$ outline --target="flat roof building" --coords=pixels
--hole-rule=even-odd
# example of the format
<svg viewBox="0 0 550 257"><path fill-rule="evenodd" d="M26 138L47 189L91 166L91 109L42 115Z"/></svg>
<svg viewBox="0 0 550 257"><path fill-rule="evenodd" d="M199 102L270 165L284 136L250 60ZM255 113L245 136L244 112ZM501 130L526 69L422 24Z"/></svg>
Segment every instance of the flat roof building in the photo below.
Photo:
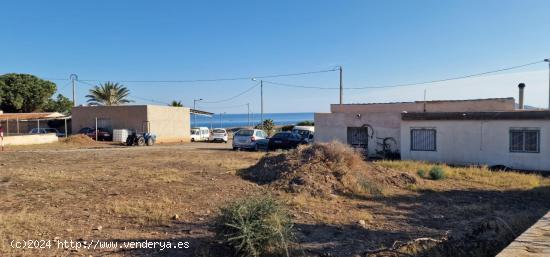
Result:
<svg viewBox="0 0 550 257"><path fill-rule="evenodd" d="M328 142L334 140L349 144L362 150L372 157L376 156L382 151L386 150L399 153L401 145L401 114L404 112L426 112L430 113L447 112L466 112L489 111L512 111L516 108L514 98L496 98L486 99L464 100L422 101L411 102L389 103L345 104L331 104L331 113L315 113L314 119L315 125L315 142Z"/></svg>
<svg viewBox="0 0 550 257"><path fill-rule="evenodd" d="M139 133L148 132L156 134L158 142L190 142L190 109L186 107L177 107L153 105L121 105L119 106L81 106L72 108L72 133L74 134L84 127L94 128L97 120L97 128L118 129L127 129L135 131Z"/></svg>
<svg viewBox="0 0 550 257"><path fill-rule="evenodd" d="M405 160L418 160L447 163L461 165L482 165L506 167L513 169L529 170L550 171L550 118L550 110L517 110L515 111L493 112L454 112L432 113L403 113L401 125L401 158Z"/></svg>

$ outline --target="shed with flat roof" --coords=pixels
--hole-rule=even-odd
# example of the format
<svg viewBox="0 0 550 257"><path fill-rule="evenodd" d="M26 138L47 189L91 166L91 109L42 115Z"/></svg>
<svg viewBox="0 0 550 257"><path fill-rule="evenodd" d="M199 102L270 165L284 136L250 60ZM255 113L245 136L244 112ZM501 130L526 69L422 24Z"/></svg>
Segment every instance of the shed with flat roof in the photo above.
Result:
<svg viewBox="0 0 550 257"><path fill-rule="evenodd" d="M73 107L72 112L72 130L73 134L78 133L79 130L85 127L94 128L97 120L97 128L105 128L112 131L114 129L129 129L139 133L148 132L156 134L158 142L190 142L190 109L186 107L177 107L153 105L121 105L119 106L85 106Z"/></svg>

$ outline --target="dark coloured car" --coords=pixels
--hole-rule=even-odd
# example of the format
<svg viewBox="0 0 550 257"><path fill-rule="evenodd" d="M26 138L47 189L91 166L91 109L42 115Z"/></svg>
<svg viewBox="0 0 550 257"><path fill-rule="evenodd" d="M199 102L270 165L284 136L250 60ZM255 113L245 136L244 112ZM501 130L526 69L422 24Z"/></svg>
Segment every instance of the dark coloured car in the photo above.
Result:
<svg viewBox="0 0 550 257"><path fill-rule="evenodd" d="M112 141L112 134L108 129L104 128L98 128L97 131L97 140L102 141ZM88 136L93 139L96 139L96 132L94 128L86 127L83 128L79 130L79 134L84 134Z"/></svg>
<svg viewBox="0 0 550 257"><path fill-rule="evenodd" d="M296 148L298 145L306 143L302 137L300 135L288 132L279 132L281 133L277 133L269 139L268 146L268 150L273 150L282 149L286 150Z"/></svg>

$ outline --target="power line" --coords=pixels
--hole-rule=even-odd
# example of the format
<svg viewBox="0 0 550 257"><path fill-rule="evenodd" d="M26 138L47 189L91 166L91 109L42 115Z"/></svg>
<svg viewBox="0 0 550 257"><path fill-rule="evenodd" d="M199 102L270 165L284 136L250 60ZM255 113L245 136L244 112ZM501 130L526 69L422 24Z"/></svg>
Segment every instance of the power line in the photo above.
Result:
<svg viewBox="0 0 550 257"><path fill-rule="evenodd" d="M324 90L331 90L340 89L337 87L324 87L312 86L308 86L292 84L284 83L269 81L264 80L263 82L265 83L274 85L279 86L295 88L317 89ZM351 88L347 88L345 89L349 89Z"/></svg>
<svg viewBox="0 0 550 257"><path fill-rule="evenodd" d="M336 71L338 69L328 69L324 70L301 72L295 73L277 74L257 76L235 77L224 78L204 79L179 80L114 80L112 79L108 80L86 79L77 81L84 82L92 82L111 81L115 81L121 83L186 83L209 82L227 81L244 80L249 80L252 78L274 78L281 77L300 76L314 74L324 73ZM45 78L51 80L68 80L70 79L52 78Z"/></svg>
<svg viewBox="0 0 550 257"><path fill-rule="evenodd" d="M238 94L228 98L220 100L214 101L200 101L200 103L207 103L205 104L217 103L226 102L234 99L249 92L255 88L260 85L260 83L256 83L255 85Z"/></svg>
<svg viewBox="0 0 550 257"><path fill-rule="evenodd" d="M355 89L376 88L383 88L398 87L413 86L427 84L443 82L449 81L469 78L487 75L490 74L516 69L525 67L530 66L544 62L545 61L536 61L534 62L519 65L490 71L473 74L454 77L443 79L442 79L420 82L404 84L385 85L381 86L369 86L365 87L349 88L351 89Z"/></svg>
<svg viewBox="0 0 550 257"><path fill-rule="evenodd" d="M521 68L525 67L530 66L544 62L545 61L538 61L515 66L484 72L466 75L448 78L419 82L388 85L375 86L353 87L348 87L343 89L348 90L355 90L370 89L383 88L404 87L421 85L428 84L450 81L463 79L482 76L495 73ZM263 81L265 82L274 85L287 87L298 88L314 89L327 90L336 90L340 88L336 87L326 87L310 86L291 84L269 81Z"/></svg>
<svg viewBox="0 0 550 257"><path fill-rule="evenodd" d="M234 108L247 106L247 104L242 104L238 105L224 106L216 106L210 107L209 105L208 109L225 109Z"/></svg>

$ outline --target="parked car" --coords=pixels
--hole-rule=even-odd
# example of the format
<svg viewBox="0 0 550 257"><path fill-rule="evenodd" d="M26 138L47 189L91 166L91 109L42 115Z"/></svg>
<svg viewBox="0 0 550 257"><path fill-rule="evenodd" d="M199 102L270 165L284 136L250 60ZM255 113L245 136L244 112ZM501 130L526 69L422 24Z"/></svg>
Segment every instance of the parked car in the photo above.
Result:
<svg viewBox="0 0 550 257"><path fill-rule="evenodd" d="M212 142L222 142L227 143L228 141L228 134L226 130L222 128L216 128L212 130L209 137L209 141Z"/></svg>
<svg viewBox="0 0 550 257"><path fill-rule="evenodd" d="M104 141L112 141L112 134L108 129L104 128L98 128L97 131L97 140ZM96 139L96 130L93 128L87 127L83 127L85 128L80 129L78 133L80 134L84 134L88 136L93 139Z"/></svg>
<svg viewBox="0 0 550 257"><path fill-rule="evenodd" d="M52 133L56 134L56 136L60 137L64 137L65 135L65 133L59 132L57 129L53 128L34 128L29 131L29 134L47 134Z"/></svg>
<svg viewBox="0 0 550 257"><path fill-rule="evenodd" d="M295 148L299 145L302 144L307 144L307 141L304 139L298 134L287 132L279 132L269 138L268 146L268 150L273 150L282 149L286 150Z"/></svg>
<svg viewBox="0 0 550 257"><path fill-rule="evenodd" d="M206 127L195 127L191 129L191 140L192 142L201 141L208 141L209 139L210 130Z"/></svg>
<svg viewBox="0 0 550 257"><path fill-rule="evenodd" d="M304 140L308 143L312 143L314 138L314 126L296 126L292 129L292 133L295 134L297 134L301 136L303 140Z"/></svg>
<svg viewBox="0 0 550 257"><path fill-rule="evenodd" d="M256 129L241 129L234 134L232 146L233 146L233 150L246 149L251 149L258 150L258 146L256 143L257 140L263 139L267 138L267 133L262 130Z"/></svg>

